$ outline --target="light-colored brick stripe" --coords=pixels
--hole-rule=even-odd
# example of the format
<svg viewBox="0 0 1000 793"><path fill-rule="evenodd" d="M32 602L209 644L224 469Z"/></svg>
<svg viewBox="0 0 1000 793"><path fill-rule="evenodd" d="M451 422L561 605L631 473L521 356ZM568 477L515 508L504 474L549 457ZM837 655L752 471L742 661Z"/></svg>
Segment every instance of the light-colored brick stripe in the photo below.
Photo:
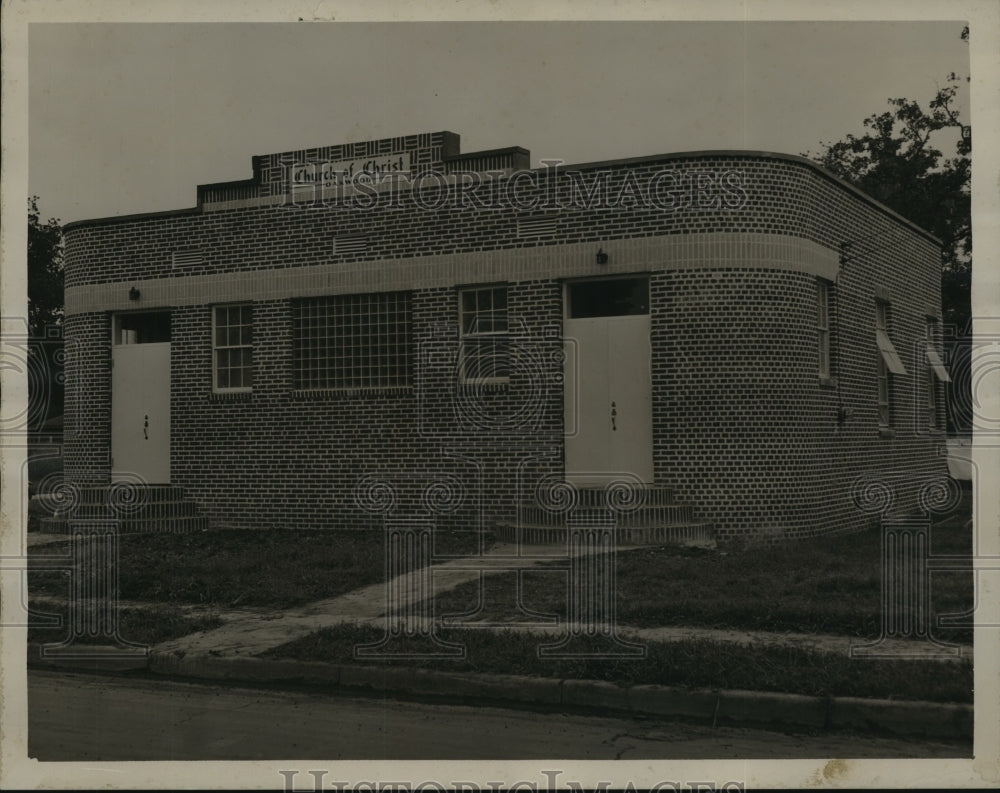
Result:
<svg viewBox="0 0 1000 793"><path fill-rule="evenodd" d="M263 300L376 291L428 288L487 281L589 276L594 274L595 243L590 242L485 252L296 267L70 287L66 289L66 314L203 304L239 300ZM833 280L838 270L838 253L805 238L757 233L710 233L695 235L675 235L610 241L602 245L610 260L602 271L608 274L660 270L743 267L801 272ZM140 301L129 300L128 291L133 285L141 291Z"/></svg>

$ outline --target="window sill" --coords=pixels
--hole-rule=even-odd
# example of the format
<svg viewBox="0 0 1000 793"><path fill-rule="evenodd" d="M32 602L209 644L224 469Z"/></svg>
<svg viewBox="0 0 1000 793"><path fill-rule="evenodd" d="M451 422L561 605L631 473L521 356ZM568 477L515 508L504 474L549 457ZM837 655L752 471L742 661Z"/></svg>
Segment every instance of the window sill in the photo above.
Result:
<svg viewBox="0 0 1000 793"><path fill-rule="evenodd" d="M209 400L216 402L243 401L250 401L253 393L250 389L246 391L214 391L209 394Z"/></svg>
<svg viewBox="0 0 1000 793"><path fill-rule="evenodd" d="M317 400L362 397L379 396L406 396L412 393L414 388L410 385L405 386L393 386L349 388L301 389L292 389L291 398L299 400Z"/></svg>
<svg viewBox="0 0 1000 793"><path fill-rule="evenodd" d="M836 388L838 384L837 378L833 377L827 377L819 376L819 386L823 388Z"/></svg>
<svg viewBox="0 0 1000 793"><path fill-rule="evenodd" d="M887 439L891 439L896 437L896 432L893 428L889 427L880 427L878 433L880 438Z"/></svg>
<svg viewBox="0 0 1000 793"><path fill-rule="evenodd" d="M474 380L460 381L457 385L459 390L465 392L469 391L482 392L498 392L507 390L509 386L509 378L504 379Z"/></svg>

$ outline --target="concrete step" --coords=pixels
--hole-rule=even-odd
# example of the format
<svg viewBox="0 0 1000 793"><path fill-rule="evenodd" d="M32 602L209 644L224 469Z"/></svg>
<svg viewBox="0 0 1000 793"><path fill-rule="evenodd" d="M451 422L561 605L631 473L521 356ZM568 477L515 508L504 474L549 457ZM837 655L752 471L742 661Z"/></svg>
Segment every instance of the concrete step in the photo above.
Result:
<svg viewBox="0 0 1000 793"><path fill-rule="evenodd" d="M188 533L210 529L209 519L205 515L195 514L184 516L148 518L117 518L107 515L97 518L69 518L55 517L41 518L39 522L39 530L44 533L59 533L68 534L71 529L71 522L77 520L104 520L116 523L121 534L134 533Z"/></svg>
<svg viewBox="0 0 1000 793"><path fill-rule="evenodd" d="M639 506L665 506L675 504L675 494L673 488L657 485L644 485L633 487L626 481L601 487L575 487L576 501L575 506L582 508L595 507L608 507L618 510L627 510Z"/></svg>
<svg viewBox="0 0 1000 793"><path fill-rule="evenodd" d="M38 520L41 532L68 533L72 521L115 521L121 533L155 532L184 533L209 529L209 519L203 515L195 502L187 498L183 489L174 485L148 485L129 482L119 482L102 485L85 484L76 486L74 491L67 490L57 506L62 509Z"/></svg>
<svg viewBox="0 0 1000 793"><path fill-rule="evenodd" d="M714 530L712 524L705 522L686 522L679 523L640 527L619 525L616 530L616 544L621 547L654 546L677 544L686 546L715 547ZM497 539L506 542L520 542L532 545L567 543L569 531L565 526L539 525L523 524L519 526L512 524L502 524L497 527L495 532Z"/></svg>
<svg viewBox="0 0 1000 793"><path fill-rule="evenodd" d="M536 544L561 543L567 540L567 525L580 526L614 524L618 544L624 546L659 545L677 543L715 546L712 524L697 521L693 505L677 503L673 488L657 485L633 486L624 481L601 486L573 486L536 493L534 499L520 505L516 522L499 527L498 537L505 540Z"/></svg>
<svg viewBox="0 0 1000 793"><path fill-rule="evenodd" d="M153 503L167 501L183 501L186 497L184 489L176 485L162 484L141 484L127 481L100 485L88 484L74 484L79 503L84 504L108 504L125 505L133 503Z"/></svg>
<svg viewBox="0 0 1000 793"><path fill-rule="evenodd" d="M644 505L634 509L624 510L608 509L604 507L592 508L579 508L566 512L558 512L538 506L522 506L520 514L520 522L527 525L548 526L565 526L568 518L586 513L606 511L609 518L614 518L619 526L642 527L650 527L667 524L690 523L694 518L692 505L683 504L671 504L667 505Z"/></svg>
<svg viewBox="0 0 1000 793"><path fill-rule="evenodd" d="M146 503L112 505L88 503L79 504L65 512L54 512L52 517L70 517L78 519L123 518L147 518L164 519L200 515L197 504L188 500L182 501L157 501Z"/></svg>

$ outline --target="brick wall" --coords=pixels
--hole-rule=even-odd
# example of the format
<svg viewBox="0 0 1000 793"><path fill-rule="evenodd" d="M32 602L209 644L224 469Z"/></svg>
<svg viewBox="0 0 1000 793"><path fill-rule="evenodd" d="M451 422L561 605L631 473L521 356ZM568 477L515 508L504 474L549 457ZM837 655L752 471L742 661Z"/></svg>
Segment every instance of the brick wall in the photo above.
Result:
<svg viewBox="0 0 1000 793"><path fill-rule="evenodd" d="M454 289L421 290L412 295L415 374L411 388L375 390L359 393L295 391L293 382L291 302L286 299L254 303L254 389L252 394L213 394L211 380L211 305L188 307L173 312L172 344L173 422L171 461L174 482L185 488L219 523L289 528L372 525L372 519L360 506L359 481L374 476L396 490L399 511L422 511L426 489L436 482L459 478L453 486L457 495L465 494L459 509L447 513L451 522L468 524L475 511L472 498L482 490L484 505L491 518L512 518L518 468L529 456L550 454L529 468L530 478L537 479L536 469L561 470L558 454L562 424L562 392L554 381L537 382L532 369L515 373L506 389L454 388L457 342L453 317L456 300ZM562 345L557 337L543 349L534 331L560 307L557 283L519 283L511 288L511 308L525 323L525 338L532 355L549 356ZM484 489L478 486L477 463L483 466Z"/></svg>
<svg viewBox="0 0 1000 793"><path fill-rule="evenodd" d="M517 493L562 468L561 277L637 271L650 272L655 477L715 524L720 536L798 536L860 528L872 520L855 503L860 477L887 478L897 485L899 508L912 507L920 479L943 472L942 434L929 432L915 408L926 366L918 357L926 316L940 316L939 254L933 241L802 160L725 153L700 157L652 158L580 169L585 185L603 184L618 207L584 209L570 179L547 183L545 171L518 198L562 205L561 211L520 211L483 186L479 196L496 208L429 208L436 194L371 211L278 206L71 224L66 234L68 304L82 307L67 320L67 333L79 346L68 366L67 421L78 430L68 441L67 470L79 479L106 477L109 424L108 316L105 309L120 308L129 284L165 278L172 291L172 368L172 476L220 522L267 527L372 525L364 509L366 477L379 476L394 488L401 511L419 511L452 487L462 504L438 504L441 519L468 525L480 497L489 519L509 519ZM254 391L240 396L211 393L211 305L200 293L243 300L235 278L256 272L266 279L286 269L368 267L377 290L411 289L414 370L411 388L367 393L296 392L293 387L291 294L254 300ZM519 328L523 362L506 388L455 387L457 312L455 284L509 280L511 321ZM757 243L761 239L810 241L834 263L820 274L837 279L831 305L832 383L819 380L816 320L816 266L780 261ZM876 409L875 293L888 295L892 305L892 336L909 373L894 380L894 433L879 432ZM628 198L658 177L674 207L641 208ZM519 235L517 219L550 215L554 225L541 236ZM438 273L421 288L421 262L435 262L450 256L447 286ZM644 239L684 242L640 258L629 254ZM335 238L367 235L366 250L335 254ZM173 266L172 249L200 247L203 261ZM521 256L516 275L484 255ZM602 268L591 259L598 245L612 252L612 265ZM855 243L837 277L836 256L843 242ZM330 270L328 294L348 291ZM844 423L836 421L841 407L853 412ZM325 293L322 278L308 293Z"/></svg>
<svg viewBox="0 0 1000 793"><path fill-rule="evenodd" d="M657 475L677 488L682 499L695 505L716 524L719 538L756 534L763 538L809 536L824 532L860 529L874 519L859 508L867 482L886 481L897 491L899 510L915 509L920 482L944 473L940 433L931 433L913 411L914 382L926 376L925 366L896 343L910 374L893 383L894 436L878 431L875 386L874 296L846 272L834 295L852 307L830 321L836 331L831 347L833 383L819 379L815 277L801 273L723 268L713 271L670 271L656 274L652 282L654 373L654 461ZM897 291L896 314L911 316L912 328L898 328L897 339L923 331L922 320ZM849 408L853 414L841 424L837 419L839 407Z"/></svg>
<svg viewBox="0 0 1000 793"><path fill-rule="evenodd" d="M64 470L67 476L82 484L107 482L110 463L111 380L110 331L109 315L103 313L66 315L64 322L65 338L73 340L65 345L66 357L64 371L66 379L64 409Z"/></svg>

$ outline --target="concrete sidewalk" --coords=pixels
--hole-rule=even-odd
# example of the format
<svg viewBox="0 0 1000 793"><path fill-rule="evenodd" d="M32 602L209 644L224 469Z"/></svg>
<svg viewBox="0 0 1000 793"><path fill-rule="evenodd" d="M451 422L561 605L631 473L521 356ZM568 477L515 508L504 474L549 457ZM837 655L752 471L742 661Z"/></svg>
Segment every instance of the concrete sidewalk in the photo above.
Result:
<svg viewBox="0 0 1000 793"><path fill-rule="evenodd" d="M214 616L226 623L213 630L190 634L155 646L153 652L208 654L215 656L252 657L272 648L322 629L342 624L356 624L385 627L387 622L385 613L369 603L362 613L323 612L319 606L341 602L340 597L284 611L257 607L220 608L197 604L177 606L190 616ZM615 634L632 642L647 643L686 641L705 641L729 643L737 647L776 645L794 647L817 652L848 655L869 647L885 658L955 662L973 658L973 646L968 644L938 645L931 642L888 638L879 641L842 635L668 626L648 628L617 624ZM547 637L560 637L570 632L581 633L584 626L561 622L555 625L492 622L468 620L455 627L477 630L529 632ZM164 608L164 603L132 601L121 601L118 608L137 609ZM33 605L42 606L64 602L60 597L40 596L32 599ZM412 625L431 631L431 626L417 619Z"/></svg>

